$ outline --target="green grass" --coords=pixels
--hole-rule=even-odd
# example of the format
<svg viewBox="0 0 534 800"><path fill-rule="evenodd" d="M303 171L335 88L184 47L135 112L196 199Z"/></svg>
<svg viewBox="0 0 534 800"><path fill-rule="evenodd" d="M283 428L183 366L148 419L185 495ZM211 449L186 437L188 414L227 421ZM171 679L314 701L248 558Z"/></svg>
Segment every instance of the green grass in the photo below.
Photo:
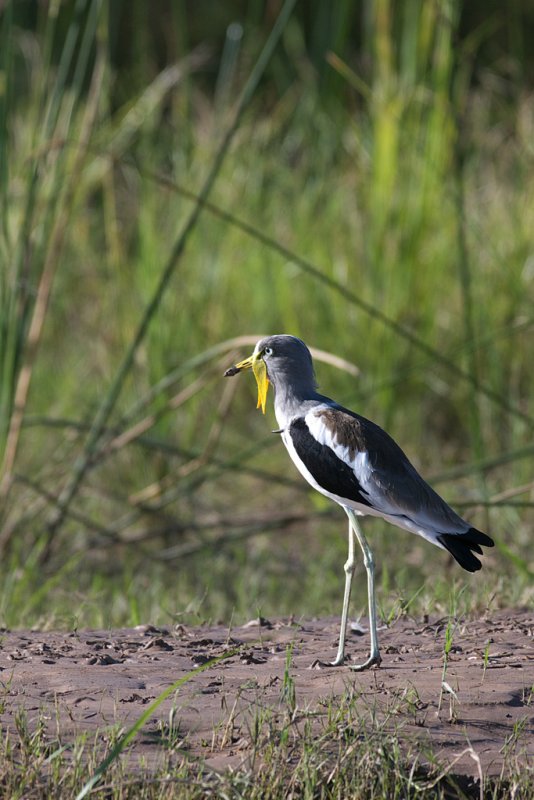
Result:
<svg viewBox="0 0 534 800"><path fill-rule="evenodd" d="M470 583L466 611L531 599L532 452L532 371L534 207L531 145L534 129L528 94L504 92L501 62L486 62L483 75L473 73L473 56L492 31L481 28L460 42L457 4L411 2L404 15L386 1L368 8L363 50L373 56L365 65L345 60L350 7L345 4L330 32L332 52L316 77L305 60L317 64L324 41L317 34L306 51L299 16L292 17L270 62L252 68L268 36L245 26L242 52L226 51L213 106L199 74L209 58L201 51L184 52L179 64L158 72L141 62L128 95L112 61L113 21L100 4L78 0L69 21L42 10L34 31L20 29L12 1L1 14L5 90L1 95L1 252L6 268L0 271L0 452L3 456L0 549L2 553L1 624L118 625L144 620L246 618L252 615L338 613L346 526L335 510L301 483L280 444L270 433L275 419L255 413L252 380L222 381L224 368L251 347L216 346L237 336L286 331L359 365L360 376L318 363L320 388L385 426L445 497L497 539L497 552ZM371 520L366 527L380 569L379 602L386 617L414 595L413 612L447 606L449 581L465 582L443 554L393 528ZM365 591L357 580L355 610L365 609ZM256 84L266 68L266 85L278 87L262 111L269 90Z"/></svg>
<svg viewBox="0 0 534 800"><path fill-rule="evenodd" d="M515 765L512 742L508 742L510 757L500 776L483 778L482 786L470 779L455 776L451 770L444 768L427 748L407 740L401 724L394 722L418 699L409 695L392 699L389 712L378 719L370 706L365 712L358 710L358 692L352 687L334 700L326 698L322 714L306 712L295 697L282 697L279 710L264 708L259 704L249 731L243 734L252 743L249 765L241 769L222 772L190 758L171 713L168 727L160 729L165 741L159 765L147 770L124 745L134 728L142 729L147 713L127 733L115 722L99 730L90 738L85 735L64 743L60 730L55 738L46 733L51 721L38 715L31 721L22 713L17 716L11 730L2 734L0 745L3 768L1 782L3 794L10 797L74 797L119 798L180 798L188 800L204 797L269 798L273 800L289 796L307 798L365 797L370 798L415 798L423 796L437 800L469 800L480 797L496 800L512 796L522 800L532 797L532 771ZM206 757L223 748L227 731L214 730L211 742L205 741Z"/></svg>

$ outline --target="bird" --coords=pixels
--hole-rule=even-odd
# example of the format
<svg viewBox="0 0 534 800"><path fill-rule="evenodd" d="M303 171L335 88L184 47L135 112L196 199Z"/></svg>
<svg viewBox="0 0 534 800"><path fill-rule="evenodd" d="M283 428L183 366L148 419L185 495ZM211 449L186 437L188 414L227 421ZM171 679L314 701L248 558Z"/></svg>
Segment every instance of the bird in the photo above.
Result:
<svg viewBox="0 0 534 800"><path fill-rule="evenodd" d="M395 440L377 424L318 392L312 356L306 344L299 338L286 334L266 336L257 342L252 355L226 370L225 378L252 368L258 388L258 407L265 414L269 384L274 388L274 408L280 436L296 468L312 487L341 506L348 517L348 558L344 565L345 581L338 649L335 660L321 664L335 667L345 663L345 641L351 590L356 563L355 540L360 546L367 575L370 643L369 657L361 664L348 664L353 671L360 671L379 666L382 660L378 642L375 591L375 563L372 551L360 527L359 516L379 517L396 526L418 535L449 553L468 572L476 572L483 566L475 554L483 555L482 546L491 547L495 544L489 536L473 527L450 507L421 476Z"/></svg>

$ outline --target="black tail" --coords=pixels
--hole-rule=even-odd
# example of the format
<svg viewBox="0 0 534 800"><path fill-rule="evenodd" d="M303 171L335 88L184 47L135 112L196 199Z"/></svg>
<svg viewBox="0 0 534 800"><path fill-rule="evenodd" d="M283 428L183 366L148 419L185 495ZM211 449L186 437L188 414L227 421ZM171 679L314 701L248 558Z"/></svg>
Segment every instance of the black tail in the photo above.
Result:
<svg viewBox="0 0 534 800"><path fill-rule="evenodd" d="M479 559L474 555L472 551L482 555L483 553L481 545L489 547L495 546L493 540L484 533L472 527L466 532L462 534L456 534L444 533L438 536L438 540L451 554L460 565L466 570L470 572L474 572L480 570L482 565Z"/></svg>

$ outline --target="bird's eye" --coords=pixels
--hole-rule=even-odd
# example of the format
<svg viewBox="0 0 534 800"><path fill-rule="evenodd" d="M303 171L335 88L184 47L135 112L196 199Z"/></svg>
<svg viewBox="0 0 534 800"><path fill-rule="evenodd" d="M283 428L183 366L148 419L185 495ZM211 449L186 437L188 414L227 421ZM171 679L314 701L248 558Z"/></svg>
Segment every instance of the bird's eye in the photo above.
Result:
<svg viewBox="0 0 534 800"><path fill-rule="evenodd" d="M264 350L264 355L270 356L271 354L272 356L273 351L271 347L266 347Z"/></svg>

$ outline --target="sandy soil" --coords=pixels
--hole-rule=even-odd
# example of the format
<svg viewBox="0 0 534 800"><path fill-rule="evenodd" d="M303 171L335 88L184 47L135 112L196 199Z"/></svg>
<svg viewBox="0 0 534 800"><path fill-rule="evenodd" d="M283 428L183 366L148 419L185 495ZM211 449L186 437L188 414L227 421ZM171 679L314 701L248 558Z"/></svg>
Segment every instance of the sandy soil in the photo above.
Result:
<svg viewBox="0 0 534 800"><path fill-rule="evenodd" d="M2 631L0 650L0 677L3 687L1 723L4 730L14 730L17 711L25 708L30 728L43 718L52 737L59 731L63 745L84 731L92 736L113 724L131 725L155 697L178 678L212 657L243 644L240 653L197 674L157 710L133 745L134 753L155 766L161 753L162 725L168 724L170 708L175 705L180 745L190 757L203 759L214 768L247 766L252 751L251 740L252 721L260 708L280 714L287 646L294 646L290 673L295 685L297 707L303 712L314 711L318 735L324 726L328 703L351 691L363 719L390 718L405 740L428 743L445 768L459 775L499 775L505 759L533 765L534 757L534 613L520 610L494 612L481 619L458 622L446 677L456 696L446 693L438 713L446 620L404 618L379 633L383 662L380 669L356 674L345 668L312 668L314 660L334 657L339 620L254 621L240 628L178 626L175 630L141 626L135 629L91 630L63 633L28 631ZM348 651L353 660L362 660L367 656L368 636L355 633L349 634ZM484 655L489 641L489 658L484 669ZM472 753L464 752L470 742Z"/></svg>

